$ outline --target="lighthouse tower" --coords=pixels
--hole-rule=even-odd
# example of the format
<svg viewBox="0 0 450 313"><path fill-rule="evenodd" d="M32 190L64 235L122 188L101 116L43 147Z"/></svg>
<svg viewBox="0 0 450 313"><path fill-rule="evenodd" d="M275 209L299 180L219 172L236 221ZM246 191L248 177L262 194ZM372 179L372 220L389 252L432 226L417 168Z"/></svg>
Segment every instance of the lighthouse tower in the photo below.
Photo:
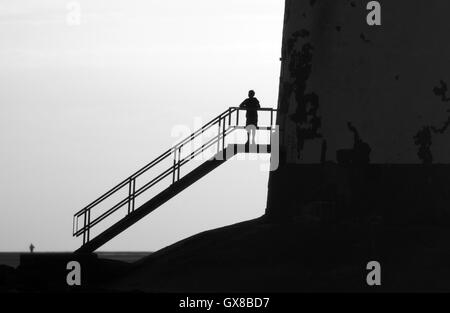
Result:
<svg viewBox="0 0 450 313"><path fill-rule="evenodd" d="M381 215L387 218L415 219L437 221L447 216L449 200L445 188L450 186L450 89L450 41L446 36L450 31L448 16L450 2L435 0L428 1L412 0L382 1L350 0L334 1L286 0L281 62L281 71L277 122L280 127L280 168L271 174L269 185L268 214L275 216L289 216L301 214L307 207L324 206L336 214L358 214Z"/></svg>

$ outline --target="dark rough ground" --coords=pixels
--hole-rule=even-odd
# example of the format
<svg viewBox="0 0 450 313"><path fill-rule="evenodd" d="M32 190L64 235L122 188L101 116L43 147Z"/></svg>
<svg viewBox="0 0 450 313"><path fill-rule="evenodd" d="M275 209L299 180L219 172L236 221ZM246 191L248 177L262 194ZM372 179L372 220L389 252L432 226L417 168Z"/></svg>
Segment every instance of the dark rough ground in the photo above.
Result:
<svg viewBox="0 0 450 313"><path fill-rule="evenodd" d="M361 292L396 291L450 291L450 230L438 227L393 225L383 225L374 221L357 220L349 221L322 221L316 218L304 216L293 220L274 223L261 218L202 233L163 249L131 265L121 262L93 258L85 270L89 283L81 289L70 289L63 284L64 267L50 275L43 268L24 266L17 269L0 265L0 291L75 292L100 292L104 291L135 292L313 292L332 291L342 292L351 291ZM375 259L382 264L382 287L370 288L366 285L366 263ZM48 268L58 267L56 263Z"/></svg>
<svg viewBox="0 0 450 313"><path fill-rule="evenodd" d="M260 292L347 291L450 291L450 230L442 228L421 226L410 227L406 226L382 225L365 221L351 221L328 223L300 218L289 222L269 223L262 218L199 234L164 249L136 263L125 275L108 283L108 289L120 291L171 292ZM382 263L382 287L368 288L366 284L366 264L373 259Z"/></svg>
<svg viewBox="0 0 450 313"><path fill-rule="evenodd" d="M22 292L35 292L39 293L56 292L77 292L106 291L99 285L115 275L119 275L125 271L130 265L129 263L113 260L98 258L96 254L88 255L76 255L72 253L27 253L21 255L21 264L16 268L5 265L0 265L0 292L9 292L13 293ZM66 278L69 271L66 268L67 263L71 261L78 261L81 265L82 288L67 287Z"/></svg>

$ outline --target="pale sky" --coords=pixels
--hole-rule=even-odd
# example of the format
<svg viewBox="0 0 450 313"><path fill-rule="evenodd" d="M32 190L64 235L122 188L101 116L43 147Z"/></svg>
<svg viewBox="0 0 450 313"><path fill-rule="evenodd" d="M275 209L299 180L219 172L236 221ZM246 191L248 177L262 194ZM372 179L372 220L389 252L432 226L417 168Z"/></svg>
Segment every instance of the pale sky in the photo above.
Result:
<svg viewBox="0 0 450 313"><path fill-rule="evenodd" d="M240 104L250 89L254 89L263 107L276 107L278 90L283 13L283 0L129 0L125 1L109 0L62 1L58 0L0 0L0 140L1 188L0 251L23 251L32 242L38 251L72 251L80 245L80 241L72 237L72 215L178 141L170 135L177 124L194 127L196 117L206 122L229 107ZM153 251L201 231L257 217L265 212L268 173L259 171L260 161L242 161L232 160L177 196L105 246L101 250L136 250ZM70 14L78 5L81 13L80 25L70 23Z"/></svg>

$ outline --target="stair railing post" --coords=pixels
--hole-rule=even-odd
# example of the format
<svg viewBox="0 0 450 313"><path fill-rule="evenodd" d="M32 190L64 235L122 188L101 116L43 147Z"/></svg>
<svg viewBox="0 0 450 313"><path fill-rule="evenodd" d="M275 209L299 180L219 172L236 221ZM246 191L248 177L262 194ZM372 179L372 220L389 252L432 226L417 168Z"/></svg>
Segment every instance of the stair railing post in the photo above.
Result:
<svg viewBox="0 0 450 313"><path fill-rule="evenodd" d="M177 151L178 150L174 149L174 153L173 166L172 170L173 174L173 183L175 183L176 179L176 170L177 158L176 153L177 155Z"/></svg>
<svg viewBox="0 0 450 313"><path fill-rule="evenodd" d="M136 179L135 177L131 177L130 176L128 185L129 185L128 205L128 214L129 214L134 211L135 205L135 185Z"/></svg>
<svg viewBox="0 0 450 313"><path fill-rule="evenodd" d="M274 112L272 108L271 111L271 116L270 125L272 129L273 123L273 114Z"/></svg>
<svg viewBox="0 0 450 313"><path fill-rule="evenodd" d="M136 178L133 178L132 181L132 202L131 209L133 213L135 209L135 194L136 182Z"/></svg>
<svg viewBox="0 0 450 313"><path fill-rule="evenodd" d="M223 118L222 129L223 136L222 141L222 152L224 155L225 145L226 130L225 127L226 121L226 117Z"/></svg>
<svg viewBox="0 0 450 313"><path fill-rule="evenodd" d="M87 211L85 211L83 216L84 216L83 233L83 245L87 243L86 239L87 227Z"/></svg>
<svg viewBox="0 0 450 313"><path fill-rule="evenodd" d="M127 204L128 206L127 214L130 214L131 210L131 206L132 192L132 179L130 176L128 186L129 191Z"/></svg>
<svg viewBox="0 0 450 313"><path fill-rule="evenodd" d="M272 140L272 136L273 132L272 125L269 130L269 147L271 150Z"/></svg>
<svg viewBox="0 0 450 313"><path fill-rule="evenodd" d="M88 215L87 218L87 240L89 243L90 237L90 230L91 214L91 209L88 209L87 214Z"/></svg>
<svg viewBox="0 0 450 313"><path fill-rule="evenodd" d="M219 117L218 125L218 129L217 144L217 155L220 151L220 143L221 127L221 123L222 119L220 118Z"/></svg>
<svg viewBox="0 0 450 313"><path fill-rule="evenodd" d="M178 150L178 158L177 173L177 180L180 180L180 171L181 155L181 150L182 146L180 146Z"/></svg>
<svg viewBox="0 0 450 313"><path fill-rule="evenodd" d="M72 233L74 234L75 233L76 223L77 218L74 216L73 218L73 222Z"/></svg>

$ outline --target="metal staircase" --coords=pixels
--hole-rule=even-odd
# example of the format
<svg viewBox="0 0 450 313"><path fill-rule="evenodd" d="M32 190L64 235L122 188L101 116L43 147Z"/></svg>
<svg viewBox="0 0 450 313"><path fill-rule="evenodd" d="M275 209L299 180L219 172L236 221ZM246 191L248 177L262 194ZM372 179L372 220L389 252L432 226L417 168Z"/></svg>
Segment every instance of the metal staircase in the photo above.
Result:
<svg viewBox="0 0 450 313"><path fill-rule="evenodd" d="M258 109L260 120L263 126L258 125L257 130L270 132L268 142L264 144L233 143L230 134L240 130L245 132L245 117L239 112L247 110L235 107L230 107L170 149L136 172L74 215L73 222L73 236L83 238L83 245L75 252L84 253L89 253L94 251L179 193L219 166L239 153L271 153L272 135L276 130L274 125L276 110L271 108ZM193 168L188 168L190 164L195 165L193 161L209 152L213 154L199 165ZM215 133L204 141L205 133ZM98 233L91 239L94 226ZM181 168L186 168L186 173L182 177ZM163 166L161 171L156 168ZM164 166L164 162L170 163ZM196 144L200 140L200 145ZM152 195L148 194L153 191Z"/></svg>

